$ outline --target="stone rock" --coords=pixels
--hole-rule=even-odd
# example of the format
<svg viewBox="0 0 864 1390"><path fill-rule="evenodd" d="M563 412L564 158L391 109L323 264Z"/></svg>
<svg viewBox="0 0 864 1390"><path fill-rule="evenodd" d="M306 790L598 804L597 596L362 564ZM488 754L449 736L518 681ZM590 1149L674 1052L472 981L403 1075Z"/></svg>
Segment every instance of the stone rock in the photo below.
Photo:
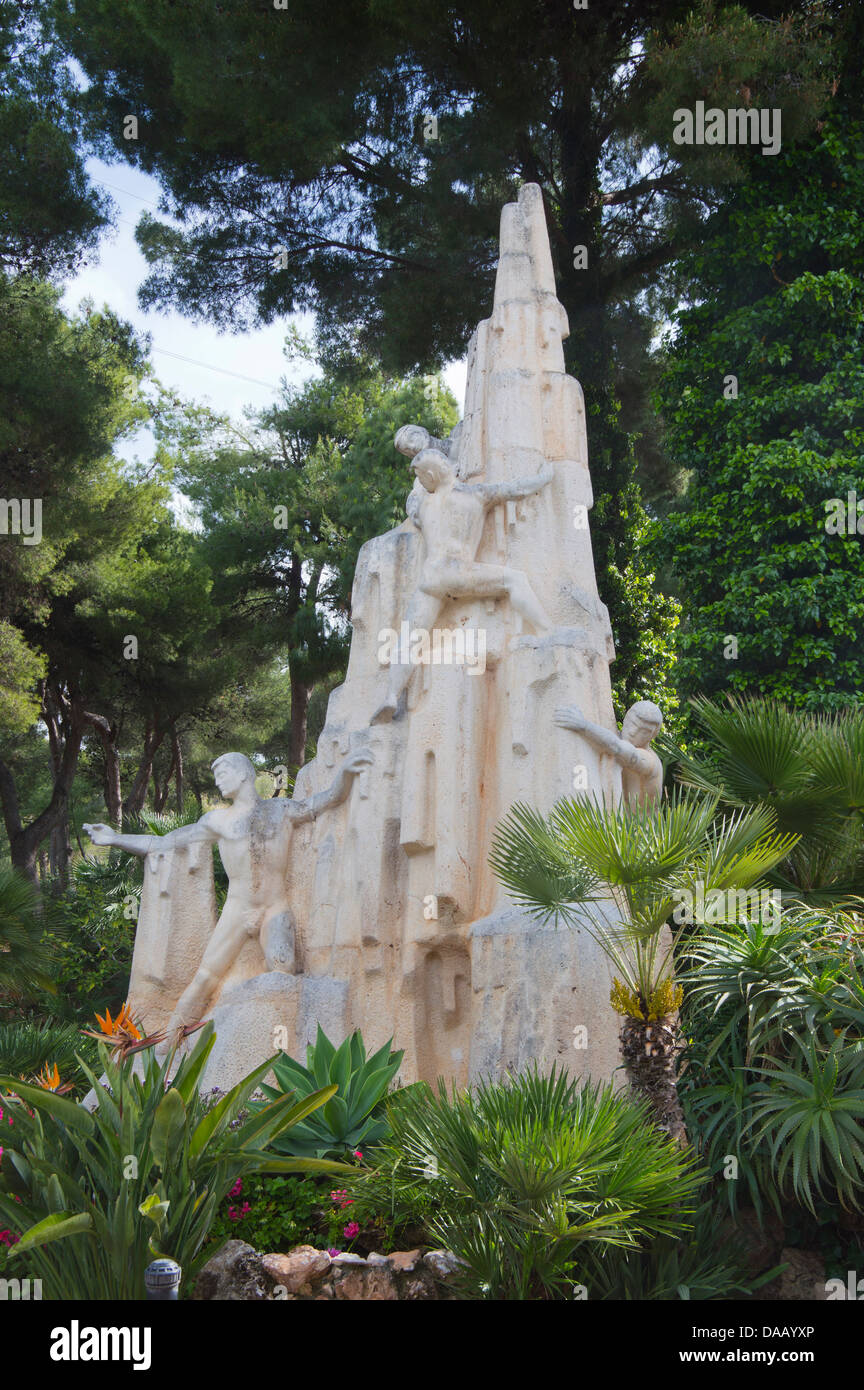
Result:
<svg viewBox="0 0 864 1390"><path fill-rule="evenodd" d="M397 1272L412 1272L416 1267L422 1257L422 1252L419 1248L413 1250L392 1252L388 1258L393 1269Z"/></svg>
<svg viewBox="0 0 864 1390"><path fill-rule="evenodd" d="M299 1246L286 1253L259 1254L243 1241L233 1240L224 1245L201 1271L192 1297L197 1300L263 1301L431 1301L452 1299L455 1295L448 1284L462 1263L449 1251L434 1251L425 1256L420 1248L386 1255L375 1252L366 1259L350 1251L335 1257L309 1246Z"/></svg>
<svg viewBox="0 0 864 1390"><path fill-rule="evenodd" d="M334 1297L338 1300L349 1301L398 1301L399 1295L393 1274L389 1267L371 1266L365 1264L361 1267L350 1267L339 1271L334 1278L333 1285Z"/></svg>
<svg viewBox="0 0 864 1390"><path fill-rule="evenodd" d="M192 1296L195 1301L213 1300L222 1301L262 1301L272 1298L272 1282L264 1267L262 1257L247 1243L233 1238L225 1244L207 1263L198 1275Z"/></svg>
<svg viewBox="0 0 864 1390"><path fill-rule="evenodd" d="M432 1272L435 1277L442 1280L452 1279L461 1269L463 1262L451 1252L446 1250L435 1250L426 1253L423 1258L423 1265Z"/></svg>
<svg viewBox="0 0 864 1390"><path fill-rule="evenodd" d="M308 1245L302 1245L292 1249L288 1254L267 1254L261 1257L262 1267L275 1284L283 1285L288 1293L306 1292L306 1288L324 1277L331 1267L331 1257L327 1251L318 1250Z"/></svg>
<svg viewBox="0 0 864 1390"><path fill-rule="evenodd" d="M789 1247L781 1250L778 1262L788 1265L774 1281L757 1291L756 1298L765 1301L827 1301L826 1277L824 1260L818 1253Z"/></svg>

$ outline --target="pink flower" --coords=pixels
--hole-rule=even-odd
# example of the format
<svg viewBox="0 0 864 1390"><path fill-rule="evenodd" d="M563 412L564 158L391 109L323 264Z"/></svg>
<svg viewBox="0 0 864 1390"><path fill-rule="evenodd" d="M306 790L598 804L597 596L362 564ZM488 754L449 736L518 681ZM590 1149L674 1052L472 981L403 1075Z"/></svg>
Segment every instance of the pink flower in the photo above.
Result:
<svg viewBox="0 0 864 1390"><path fill-rule="evenodd" d="M9 1246L13 1245L19 1241L19 1236L15 1234L8 1229L0 1230L0 1244Z"/></svg>
<svg viewBox="0 0 864 1390"><path fill-rule="evenodd" d="M347 1190L343 1189L338 1189L330 1192L330 1198L339 1209L345 1209L355 1200L347 1196Z"/></svg>
<svg viewBox="0 0 864 1390"><path fill-rule="evenodd" d="M363 1156L362 1152L358 1150L353 1151L353 1156L361 1160L362 1160Z"/></svg>
<svg viewBox="0 0 864 1390"><path fill-rule="evenodd" d="M333 1258L334 1258L342 1253L340 1250L334 1247L328 1248L328 1254Z"/></svg>
<svg viewBox="0 0 864 1390"><path fill-rule="evenodd" d="M238 1179L228 1194L229 1197L237 1197L241 1195L243 1188L242 1179Z"/></svg>
<svg viewBox="0 0 864 1390"><path fill-rule="evenodd" d="M343 1234L346 1239L352 1239L358 1235L360 1230L359 1224L355 1221L348 1222L343 1229Z"/></svg>

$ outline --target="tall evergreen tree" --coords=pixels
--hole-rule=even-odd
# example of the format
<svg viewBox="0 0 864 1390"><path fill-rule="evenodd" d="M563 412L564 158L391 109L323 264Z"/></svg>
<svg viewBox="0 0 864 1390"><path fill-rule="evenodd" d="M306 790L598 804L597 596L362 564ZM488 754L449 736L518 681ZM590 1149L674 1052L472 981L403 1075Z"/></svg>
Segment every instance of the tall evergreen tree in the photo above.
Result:
<svg viewBox="0 0 864 1390"><path fill-rule="evenodd" d="M500 207L526 179L543 188L560 295L571 320L566 362L585 386L596 505L594 531L601 592L609 605L619 653L619 693L647 693L645 670L666 643L671 614L651 592L636 547L645 519L635 481L632 442L619 409L617 323L649 314L645 292L694 229L712 197L711 178L740 170L741 162L674 145L672 114L681 97L727 105L783 105L787 130L813 112L813 51L774 0L718 12L709 2L689 16L689 0L613 0L578 7L568 0L472 0L454 9L428 0L350 0L335 10L311 0L242 0L229 6L209 0L188 7L141 0L133 7L107 0L50 0L61 34L91 82L88 98L104 148L159 176L176 225L145 215L137 235L152 268L142 294L145 304L171 304L230 326L311 306L334 349L362 345L399 373L461 354L472 326L488 310Z"/></svg>

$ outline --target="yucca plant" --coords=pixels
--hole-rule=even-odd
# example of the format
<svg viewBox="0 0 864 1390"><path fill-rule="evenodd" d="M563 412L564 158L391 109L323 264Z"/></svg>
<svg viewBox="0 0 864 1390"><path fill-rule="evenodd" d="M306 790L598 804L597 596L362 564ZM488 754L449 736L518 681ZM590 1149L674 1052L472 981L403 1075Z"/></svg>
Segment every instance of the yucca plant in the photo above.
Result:
<svg viewBox="0 0 864 1390"><path fill-rule="evenodd" d="M94 1110L11 1076L0 1076L4 1109L13 1122L5 1131L0 1179L0 1217L21 1237L8 1256L13 1261L25 1256L28 1270L41 1279L47 1297L61 1299L139 1299L144 1296L143 1271L153 1257L168 1256L179 1261L188 1284L207 1255L202 1248L218 1207L237 1179L255 1172L354 1172L343 1165L306 1158L275 1157L266 1147L331 1099L336 1087L322 1087L300 1101L284 1096L241 1123L248 1099L273 1064L270 1057L210 1108L198 1089L202 1073L216 1038L209 1024L170 1080L171 1056L159 1063L152 1047L127 1056L101 1045L97 1070L80 1061L95 1090Z"/></svg>
<svg viewBox="0 0 864 1390"><path fill-rule="evenodd" d="M300 1100L324 1086L332 1087L332 1097L303 1122L296 1125L285 1139L273 1138L272 1147L280 1152L287 1143L292 1153L320 1157L329 1154L338 1154L380 1141L389 1133L383 1104L388 1090L400 1067L404 1053L391 1051L392 1038L368 1059L361 1034L357 1030L337 1048L327 1037L319 1024L315 1043L307 1045L307 1063L305 1067L282 1052L272 1065L277 1087L262 1086L263 1093L273 1101L286 1094Z"/></svg>
<svg viewBox="0 0 864 1390"><path fill-rule="evenodd" d="M669 1137L656 1130L643 1103L613 1088L579 1083L555 1068L546 1076L536 1068L467 1091L417 1084L387 1107L393 1134L379 1152L375 1172L354 1180L361 1200L366 1181L379 1191L389 1184L427 1187L428 1236L456 1254L465 1264L459 1290L464 1297L500 1300L569 1298L590 1269L583 1259L590 1246L601 1257L615 1247L633 1248L661 1234L676 1235L687 1229L703 1177Z"/></svg>
<svg viewBox="0 0 864 1390"><path fill-rule="evenodd" d="M678 783L719 797L721 806L728 810L759 806L773 810L779 831L800 836L792 850L770 875L771 883L816 905L845 904L864 893L864 706L829 715L796 710L768 698L730 696L723 703L697 697L690 702L704 738L704 752L684 751L666 736L660 736L666 756L673 764Z"/></svg>
<svg viewBox="0 0 864 1390"><path fill-rule="evenodd" d="M727 1163L734 1156L737 1178L722 1185L733 1211L746 1191L760 1218L766 1199L779 1214L783 1197L797 1199L810 1209L820 1195L849 1206L859 1205L862 1195L860 1110L864 1080L864 934L858 914L826 913L801 905L785 911L779 932L767 934L757 923L738 928L703 927L686 940L686 961L678 973L685 986L684 1026L688 1037L678 1086L691 1134L711 1172L728 1178Z"/></svg>
<svg viewBox="0 0 864 1390"><path fill-rule="evenodd" d="M673 922L681 903L718 890L746 888L763 883L765 874L791 851L795 836L775 834L773 813L765 806L718 817L716 797L677 791L656 806L609 805L586 799L566 799L556 804L548 818L518 804L497 828L489 861L514 899L540 920L583 926L598 942L616 971L610 1002L623 1017L620 1048L630 1083L650 1102L658 1125L681 1138L685 1130L675 1086L675 1054L679 1044L674 1018L682 993L673 976L674 951L687 921Z"/></svg>
<svg viewBox="0 0 864 1390"><path fill-rule="evenodd" d="M825 1051L814 1037L796 1038L790 1064L758 1067L763 1082L755 1088L751 1125L756 1143L763 1138L768 1141L773 1171L779 1188L790 1188L796 1199L815 1213L815 1196L824 1197L826 1183L843 1207L861 1210L864 1205L864 1047L860 1042L850 1045L842 1032Z"/></svg>

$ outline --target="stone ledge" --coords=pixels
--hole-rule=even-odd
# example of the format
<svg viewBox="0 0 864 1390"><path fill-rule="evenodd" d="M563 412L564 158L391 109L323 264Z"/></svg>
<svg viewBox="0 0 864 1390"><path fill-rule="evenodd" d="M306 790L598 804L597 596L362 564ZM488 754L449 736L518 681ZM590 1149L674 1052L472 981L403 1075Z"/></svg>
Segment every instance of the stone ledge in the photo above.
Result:
<svg viewBox="0 0 864 1390"><path fill-rule="evenodd" d="M199 1273L192 1296L195 1301L420 1301L454 1299L453 1281L459 1270L460 1260L449 1251L416 1249L383 1255L373 1252L367 1258L348 1252L334 1256L308 1245L298 1246L286 1253L261 1253L242 1240L228 1240Z"/></svg>

